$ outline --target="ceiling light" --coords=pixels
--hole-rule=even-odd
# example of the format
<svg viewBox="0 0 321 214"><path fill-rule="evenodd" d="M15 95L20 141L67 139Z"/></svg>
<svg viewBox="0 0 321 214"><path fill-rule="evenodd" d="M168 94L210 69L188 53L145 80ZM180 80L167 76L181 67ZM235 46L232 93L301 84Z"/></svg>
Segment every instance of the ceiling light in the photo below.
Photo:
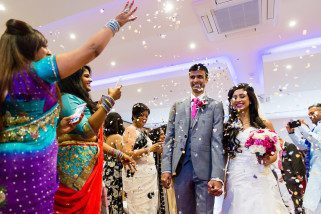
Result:
<svg viewBox="0 0 321 214"><path fill-rule="evenodd" d="M174 8L174 6L172 2L166 2L163 4L163 8L165 12L166 13L167 13L171 12Z"/></svg>
<svg viewBox="0 0 321 214"><path fill-rule="evenodd" d="M72 33L70 35L70 39L74 39L72 40L76 39L76 35Z"/></svg>
<svg viewBox="0 0 321 214"><path fill-rule="evenodd" d="M311 67L310 63L306 63L308 64L305 66L306 69Z"/></svg>
<svg viewBox="0 0 321 214"><path fill-rule="evenodd" d="M166 34L160 34L160 38L163 39L167 38L166 37Z"/></svg>
<svg viewBox="0 0 321 214"><path fill-rule="evenodd" d="M191 49L195 49L196 48L196 44L194 43L190 43L189 48Z"/></svg>
<svg viewBox="0 0 321 214"><path fill-rule="evenodd" d="M297 23L295 20L291 20L288 25L288 26L292 28L296 26L297 24Z"/></svg>
<svg viewBox="0 0 321 214"><path fill-rule="evenodd" d="M292 70L292 65L288 64L287 66L286 64L286 69L290 70L291 68Z"/></svg>
<svg viewBox="0 0 321 214"><path fill-rule="evenodd" d="M137 91L138 92L140 93L142 90L141 88L138 88Z"/></svg>
<svg viewBox="0 0 321 214"><path fill-rule="evenodd" d="M116 63L117 62L113 61L109 64L114 67L116 64Z"/></svg>
<svg viewBox="0 0 321 214"><path fill-rule="evenodd" d="M0 11L5 11L6 9L4 5L2 4L0 4Z"/></svg>

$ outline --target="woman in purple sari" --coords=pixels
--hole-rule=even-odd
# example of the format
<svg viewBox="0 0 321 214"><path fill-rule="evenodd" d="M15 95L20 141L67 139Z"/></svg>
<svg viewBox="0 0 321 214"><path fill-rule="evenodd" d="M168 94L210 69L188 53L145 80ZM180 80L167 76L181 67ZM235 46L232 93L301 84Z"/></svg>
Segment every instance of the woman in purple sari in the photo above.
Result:
<svg viewBox="0 0 321 214"><path fill-rule="evenodd" d="M73 51L55 56L48 56L47 41L41 33L26 23L18 20L8 20L6 24L7 28L0 40L0 160L0 213L53 213L54 194L58 187L56 166L57 162L57 152L56 131L58 118L60 109L55 84L58 80L67 77L98 56L121 26L136 18L130 18L136 9L128 11L125 7L125 11L107 23L105 27L88 40L84 45Z"/></svg>

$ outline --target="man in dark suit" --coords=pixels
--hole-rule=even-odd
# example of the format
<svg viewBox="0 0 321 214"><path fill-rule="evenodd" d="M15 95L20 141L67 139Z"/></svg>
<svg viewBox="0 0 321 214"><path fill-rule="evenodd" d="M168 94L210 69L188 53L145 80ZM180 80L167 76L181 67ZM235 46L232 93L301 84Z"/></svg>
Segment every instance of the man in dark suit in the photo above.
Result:
<svg viewBox="0 0 321 214"><path fill-rule="evenodd" d="M282 140L280 141L283 143L282 162L282 170L283 178L290 193L295 207L296 214L303 213L302 206L304 190L304 184L306 177L306 172L303 155L294 144L286 142Z"/></svg>
<svg viewBox="0 0 321 214"><path fill-rule="evenodd" d="M169 187L173 179L178 213L187 214L192 214L196 213L203 214L213 214L214 196L222 195L222 189L224 173L223 172L224 165L222 144L223 130L223 117L224 115L222 103L208 97L204 92L205 86L208 81L208 69L202 64L195 64L189 70L189 78L192 91L191 95L184 100L176 102L171 109L167 129L163 153L162 168L162 183L165 188Z"/></svg>

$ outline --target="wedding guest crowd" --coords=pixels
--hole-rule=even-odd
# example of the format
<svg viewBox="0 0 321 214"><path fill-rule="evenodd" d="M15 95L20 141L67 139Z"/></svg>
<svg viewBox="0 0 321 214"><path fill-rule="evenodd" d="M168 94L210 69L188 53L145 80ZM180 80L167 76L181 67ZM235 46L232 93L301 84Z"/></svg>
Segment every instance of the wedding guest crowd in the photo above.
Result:
<svg viewBox="0 0 321 214"><path fill-rule="evenodd" d="M69 211L81 206L81 211L87 207L85 200L77 204L65 193L75 194L80 193L77 199L88 198L86 190L82 191L81 187L89 185L80 179L73 183L65 182L66 186L60 185L62 191L58 191L57 168L57 160L58 146L55 134L62 131L66 128L61 126L60 131L56 131L60 110L59 99L55 83L66 78L74 73L83 66L97 57L103 50L119 28L128 22L135 20L132 16L136 11L132 2L126 4L124 11L107 23L105 27L94 35L83 45L77 49L69 52L51 56L47 48L47 40L41 33L23 21L11 19L6 22L6 29L0 40L0 72L1 76L0 83L0 148L1 166L0 175L1 179L0 186L1 191L0 204L0 213L54 213L54 201L61 203L55 204L55 210ZM114 103L113 98L119 99L121 93L115 89L106 106L97 110L101 117L86 122L86 126L77 125L92 136L96 136L103 119ZM90 204L97 213L100 209L92 199ZM97 169L101 165L99 161L94 163ZM99 199L101 190L98 186L97 191ZM61 202L59 195L68 200ZM72 167L69 172L80 169ZM85 128L92 128L91 132ZM86 177L85 173L81 173ZM69 201L72 203L64 203Z"/></svg>
<svg viewBox="0 0 321 214"><path fill-rule="evenodd" d="M286 127L290 137L292 140L299 148L308 150L307 151L306 166L308 170L307 173L307 183L305 193L303 199L303 206L307 213L321 213L321 143L321 103L313 105L308 108L308 115L314 126L315 127L310 128L304 120L293 121L297 123L288 123ZM295 131L297 128L297 132Z"/></svg>
<svg viewBox="0 0 321 214"><path fill-rule="evenodd" d="M132 1L126 3L122 12L108 22L105 27L95 34L82 46L72 51L55 55L48 50L46 37L23 21L11 19L6 22L6 29L0 40L0 213L66 213L155 214L159 213L212 214L216 196L224 195L222 214L281 214L285 213L306 214L317 214L321 212L321 103L308 107L308 115L314 126L310 128L304 120L291 121L285 126L293 143L286 142L277 135L271 122L259 115L259 103L253 87L246 83L235 85L227 92L228 108L226 123L222 103L208 96L205 89L209 79L208 67L200 63L192 65L187 73L191 91L190 95L174 103L170 111L167 125L150 130L145 127L151 112L148 106L138 102L131 107L132 123L125 128L121 113L111 111L117 100L121 99L122 86L107 89L99 101L94 102L90 95L93 70L86 64L96 58L125 23L136 20L134 16L137 9ZM263 151L258 149L257 142L262 142Z"/></svg>

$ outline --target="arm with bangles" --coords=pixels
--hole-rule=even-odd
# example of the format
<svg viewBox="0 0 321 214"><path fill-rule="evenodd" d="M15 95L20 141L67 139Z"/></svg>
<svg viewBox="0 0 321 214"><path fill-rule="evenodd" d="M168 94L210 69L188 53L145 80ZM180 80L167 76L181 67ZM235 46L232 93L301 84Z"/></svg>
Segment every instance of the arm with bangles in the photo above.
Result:
<svg viewBox="0 0 321 214"><path fill-rule="evenodd" d="M107 115L112 108L116 100L118 100L121 96L121 85L120 87L112 88L108 89L108 96L104 96L103 94L101 101L101 104L97 111L88 119L88 122L91 127L92 130L96 133L98 133L98 131L101 127Z"/></svg>
<svg viewBox="0 0 321 214"><path fill-rule="evenodd" d="M136 163L133 158L129 156L121 151L117 149L117 144L121 144L122 139L121 135L117 135L111 139L105 138L105 142L103 144L103 149L104 153L111 156L116 158L124 164L124 165L129 167L131 171L134 171L136 166ZM114 147L110 146L111 143L116 145L116 148L112 148ZM111 140L116 142L112 143L114 142L109 142Z"/></svg>
<svg viewBox="0 0 321 214"><path fill-rule="evenodd" d="M118 88L108 89L108 96L103 96L101 100L102 104L95 113L91 114L90 110L87 106L84 112L85 115L79 123L74 129L73 133L80 136L85 139L90 139L97 136L98 132L104 121L108 113L112 108L116 100L120 98L121 94L121 89L119 86ZM67 117L72 116L75 111L79 105L84 103L84 101L76 96L67 93L62 96L62 102L63 106L59 117Z"/></svg>
<svg viewBox="0 0 321 214"><path fill-rule="evenodd" d="M104 49L115 34L120 28L128 22L133 21L138 17L131 16L136 12L137 8L136 6L133 10L134 1L130 2L132 3L127 2L122 12L113 19L108 22L105 27L91 37L85 44L78 48L72 51L66 53L58 54L56 57L57 64L59 72L59 75L61 79L68 77L83 66L87 64L98 56Z"/></svg>
<svg viewBox="0 0 321 214"><path fill-rule="evenodd" d="M104 137L104 141L103 148L105 154L110 155L117 158L119 161L123 157L124 153L120 151L122 140L122 136L118 134L116 134L106 137Z"/></svg>
<svg viewBox="0 0 321 214"><path fill-rule="evenodd" d="M130 126L126 128L123 137L124 145L122 149L123 152L130 156L135 160L140 158L144 155L148 155L151 152L156 152L159 146L161 146L160 143L153 144L152 146L135 150L133 149L137 138L136 130L135 127L131 126Z"/></svg>

